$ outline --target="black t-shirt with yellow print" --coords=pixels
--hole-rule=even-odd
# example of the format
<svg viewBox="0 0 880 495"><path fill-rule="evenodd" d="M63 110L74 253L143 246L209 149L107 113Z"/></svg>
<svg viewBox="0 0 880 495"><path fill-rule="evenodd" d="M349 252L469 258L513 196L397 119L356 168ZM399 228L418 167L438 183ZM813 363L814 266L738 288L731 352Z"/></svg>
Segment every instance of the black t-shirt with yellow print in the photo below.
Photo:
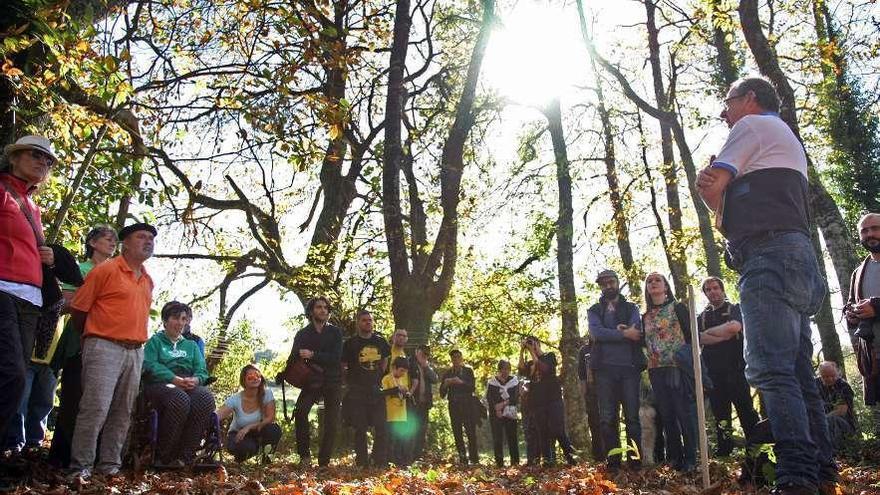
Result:
<svg viewBox="0 0 880 495"><path fill-rule="evenodd" d="M381 361L390 356L390 346L384 338L374 333L368 338L364 338L358 335L352 336L343 343L342 362L347 365L347 384L350 389L379 393L381 380L384 372L381 366Z"/></svg>

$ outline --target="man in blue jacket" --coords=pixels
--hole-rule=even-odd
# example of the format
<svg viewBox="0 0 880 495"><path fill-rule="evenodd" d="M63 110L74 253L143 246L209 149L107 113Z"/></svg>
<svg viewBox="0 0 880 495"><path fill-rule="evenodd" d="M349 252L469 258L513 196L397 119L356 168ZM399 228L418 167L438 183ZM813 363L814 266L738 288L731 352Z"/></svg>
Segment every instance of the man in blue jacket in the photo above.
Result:
<svg viewBox="0 0 880 495"><path fill-rule="evenodd" d="M604 447L609 451L619 447L620 442L618 433L619 409L623 407L627 437L630 444L641 445L641 430L638 416L640 375L645 366L644 355L642 349L642 335L639 311L635 304L627 301L620 293L618 276L613 270L604 270L598 274L596 281L602 292L599 302L588 310L589 337L592 343L591 366L594 373L599 404L600 426ZM621 462L620 454L606 457L609 469L619 469ZM631 459L629 463L631 467L639 468L639 460Z"/></svg>

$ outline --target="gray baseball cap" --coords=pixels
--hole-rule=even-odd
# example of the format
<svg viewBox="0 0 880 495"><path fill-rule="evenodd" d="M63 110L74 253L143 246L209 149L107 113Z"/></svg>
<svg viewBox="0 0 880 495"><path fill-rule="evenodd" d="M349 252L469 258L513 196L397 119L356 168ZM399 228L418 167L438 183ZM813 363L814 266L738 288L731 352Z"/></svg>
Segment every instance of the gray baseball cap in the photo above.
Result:
<svg viewBox="0 0 880 495"><path fill-rule="evenodd" d="M616 272L612 270L608 269L604 269L598 273L597 278L596 276L595 282L598 283L601 279L606 278L613 278L619 280L619 278Z"/></svg>

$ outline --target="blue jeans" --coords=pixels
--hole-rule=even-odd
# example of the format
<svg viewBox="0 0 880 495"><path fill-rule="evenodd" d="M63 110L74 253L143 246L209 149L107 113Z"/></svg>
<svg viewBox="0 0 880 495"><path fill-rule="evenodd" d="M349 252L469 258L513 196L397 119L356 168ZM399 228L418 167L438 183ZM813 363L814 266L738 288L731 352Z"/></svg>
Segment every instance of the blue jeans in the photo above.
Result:
<svg viewBox="0 0 880 495"><path fill-rule="evenodd" d="M52 371L47 365L34 363L30 363L26 371L26 377L24 393L17 412L11 420L7 428L6 441L6 447L18 450L24 447L39 446L44 438L48 417L53 407L56 378Z"/></svg>
<svg viewBox="0 0 880 495"><path fill-rule="evenodd" d="M607 452L620 446L619 431L619 410L622 405L628 441L641 448L641 430L639 416L640 371L633 367L607 365L595 370L596 386L599 405L600 427L602 442ZM608 457L609 464L619 464L621 459L620 455Z"/></svg>
<svg viewBox="0 0 880 495"><path fill-rule="evenodd" d="M684 382L688 377L675 366L668 366L649 369L649 376L659 414L662 420L666 449L666 460L674 469L691 470L696 464L697 440L698 433L696 406L695 398L692 392L693 388Z"/></svg>
<svg viewBox="0 0 880 495"><path fill-rule="evenodd" d="M744 352L747 380L762 394L775 443L777 485L815 486L819 482L836 480L837 471L832 458L832 449L822 402L816 385L811 362L813 348L809 317L817 312L827 291L825 282L820 276L811 241L804 233L788 232L743 245L732 251L732 258L741 260L739 286L744 329Z"/></svg>

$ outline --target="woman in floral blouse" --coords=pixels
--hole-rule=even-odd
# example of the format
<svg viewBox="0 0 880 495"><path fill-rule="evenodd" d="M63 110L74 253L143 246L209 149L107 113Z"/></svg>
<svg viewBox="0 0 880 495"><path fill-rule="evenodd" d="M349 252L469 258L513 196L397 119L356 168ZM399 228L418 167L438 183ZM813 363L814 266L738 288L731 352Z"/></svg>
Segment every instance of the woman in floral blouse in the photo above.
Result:
<svg viewBox="0 0 880 495"><path fill-rule="evenodd" d="M656 272L648 275L645 280L645 295L646 311L643 317L643 324L649 376L662 420L667 446L667 460L673 468L687 472L695 469L696 461L697 429L696 406L692 385L686 382L692 379L677 366L675 356L682 347L690 343L690 329L687 306L676 302L666 277Z"/></svg>

